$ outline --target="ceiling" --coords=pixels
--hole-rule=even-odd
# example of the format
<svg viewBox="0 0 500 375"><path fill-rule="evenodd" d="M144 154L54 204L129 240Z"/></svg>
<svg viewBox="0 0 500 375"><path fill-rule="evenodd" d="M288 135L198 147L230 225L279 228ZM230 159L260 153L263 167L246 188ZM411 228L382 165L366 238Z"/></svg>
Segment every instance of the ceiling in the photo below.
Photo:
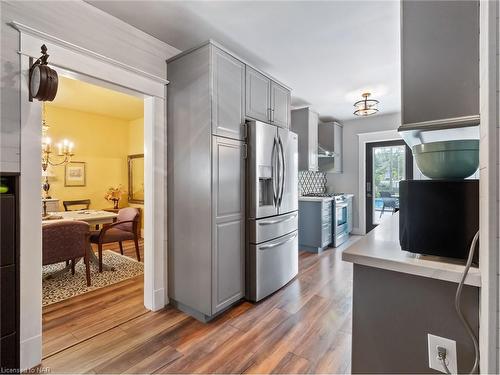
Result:
<svg viewBox="0 0 500 375"><path fill-rule="evenodd" d="M368 90L373 93L373 98L380 100L380 113L400 112L400 94L399 1L224 1L99 1L87 1L95 6L181 50L185 50L213 38L258 68L268 73L292 88L292 106L299 107L309 105L319 112L322 119L335 119L344 120L356 117L352 114L354 101L361 99L361 93Z"/></svg>
<svg viewBox="0 0 500 375"><path fill-rule="evenodd" d="M60 75L58 90L56 97L50 104L54 106L118 118L125 120L133 120L143 117L143 100L137 97L131 96L117 91L111 90L81 81L65 77Z"/></svg>

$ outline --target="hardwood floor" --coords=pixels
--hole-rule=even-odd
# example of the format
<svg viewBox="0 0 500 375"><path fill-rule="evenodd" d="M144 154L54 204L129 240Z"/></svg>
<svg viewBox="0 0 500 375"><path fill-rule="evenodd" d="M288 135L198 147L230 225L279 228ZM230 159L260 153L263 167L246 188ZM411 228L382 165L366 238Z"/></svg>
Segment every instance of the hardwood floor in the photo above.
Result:
<svg viewBox="0 0 500 375"><path fill-rule="evenodd" d="M169 306L160 312L144 312L141 299L136 294L138 285L131 280L82 296L80 301L74 301L69 305L44 311L44 353L48 353L55 340L63 340L68 335L68 348L47 355L42 364L53 372L92 373L350 373L352 265L341 260L341 251L358 239L354 237L340 248L326 250L320 256L301 252L299 260L299 275L284 288L260 303L242 302L208 324L204 324ZM128 319L129 310L139 315ZM76 339L87 336L84 340L71 344Z"/></svg>

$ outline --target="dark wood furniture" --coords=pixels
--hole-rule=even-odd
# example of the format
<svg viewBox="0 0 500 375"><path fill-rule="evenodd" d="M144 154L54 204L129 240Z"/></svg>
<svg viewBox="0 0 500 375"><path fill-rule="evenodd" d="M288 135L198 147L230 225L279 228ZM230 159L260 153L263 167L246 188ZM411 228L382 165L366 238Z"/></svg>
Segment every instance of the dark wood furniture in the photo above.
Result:
<svg viewBox="0 0 500 375"><path fill-rule="evenodd" d="M19 183L19 174L0 173L1 185L8 187L8 192L0 194L0 307L0 368L4 371L14 371L18 369L20 365L19 358L19 296L20 292L19 283Z"/></svg>
<svg viewBox="0 0 500 375"><path fill-rule="evenodd" d="M123 250L122 241L133 240L135 245L137 260L141 261L139 248L140 224L140 214L139 209L132 207L127 207L119 210L118 214L117 221L112 224L105 224L100 231L92 231L90 238L91 243L94 243L98 245L99 260L99 272L102 272L102 248L103 244L108 243L118 242L119 244L121 254L123 255Z"/></svg>
<svg viewBox="0 0 500 375"><path fill-rule="evenodd" d="M91 202L90 199L84 199L82 200L77 200L67 201L63 201L63 204L65 211L71 211L70 207L77 206L82 206L86 207L83 209L88 210Z"/></svg>
<svg viewBox="0 0 500 375"><path fill-rule="evenodd" d="M83 221L56 221L58 222L49 223L42 225L42 253L43 257L42 262L43 265L58 263L66 261L71 261L71 266L72 274L75 275L75 263L78 259L83 258L86 268L86 278L87 286L91 285L90 275L89 256L90 245L89 240L90 233L89 224Z"/></svg>

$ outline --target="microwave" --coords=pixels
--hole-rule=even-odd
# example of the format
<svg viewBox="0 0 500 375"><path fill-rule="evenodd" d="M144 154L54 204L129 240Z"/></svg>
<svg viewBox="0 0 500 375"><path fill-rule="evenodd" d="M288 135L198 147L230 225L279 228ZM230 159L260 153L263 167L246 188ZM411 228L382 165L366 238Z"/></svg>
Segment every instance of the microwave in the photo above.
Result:
<svg viewBox="0 0 500 375"><path fill-rule="evenodd" d="M467 259L473 238L479 228L479 180L404 180L399 183L400 199L400 208L399 239L402 250L415 253L463 259Z"/></svg>

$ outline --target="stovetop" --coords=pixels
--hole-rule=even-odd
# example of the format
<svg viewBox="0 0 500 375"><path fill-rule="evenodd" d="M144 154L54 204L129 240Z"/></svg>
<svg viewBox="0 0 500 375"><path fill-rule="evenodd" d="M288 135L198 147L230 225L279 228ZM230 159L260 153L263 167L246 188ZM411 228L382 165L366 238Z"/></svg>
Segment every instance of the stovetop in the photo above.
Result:
<svg viewBox="0 0 500 375"><path fill-rule="evenodd" d="M323 193L307 193L302 195L305 197L311 197L328 198L332 197L336 199L334 200L338 202L341 201L345 201L346 199L345 193L329 193L325 192Z"/></svg>

